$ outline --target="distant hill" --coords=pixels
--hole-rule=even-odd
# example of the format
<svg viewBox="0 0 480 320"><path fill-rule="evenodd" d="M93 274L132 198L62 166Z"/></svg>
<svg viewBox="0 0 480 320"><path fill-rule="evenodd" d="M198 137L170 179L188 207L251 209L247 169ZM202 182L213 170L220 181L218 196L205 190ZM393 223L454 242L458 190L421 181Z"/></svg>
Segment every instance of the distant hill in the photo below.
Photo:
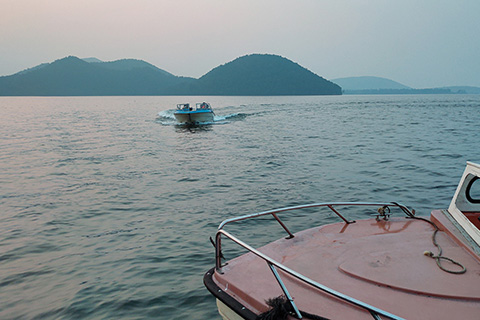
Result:
<svg viewBox="0 0 480 320"><path fill-rule="evenodd" d="M440 88L449 90L453 93L466 94L480 94L480 87L466 86L452 86L448 87Z"/></svg>
<svg viewBox="0 0 480 320"><path fill-rule="evenodd" d="M95 96L108 95L310 95L341 94L341 87L313 73L288 59L274 55L264 55L256 54L242 57L214 69L199 79L176 76L142 60L125 59L109 62L104 62L95 58L81 59L71 56L22 71L13 75L0 77L0 95L7 96L74 96L91 95Z"/></svg>
<svg viewBox="0 0 480 320"><path fill-rule="evenodd" d="M341 94L341 88L337 85L319 76L299 65L287 59L277 55L263 54L253 54L238 58L230 62L215 68L203 76L191 86L192 93L196 94L217 95L330 95L332 94L337 95Z"/></svg>
<svg viewBox="0 0 480 320"><path fill-rule="evenodd" d="M64 96L95 95L145 95L168 94L168 88L180 82L180 78L145 63L133 66L131 61L127 60L114 63L89 63L76 57L70 56L36 68L29 69L11 76L0 77L0 95L27 96Z"/></svg>
<svg viewBox="0 0 480 320"><path fill-rule="evenodd" d="M339 78L331 80L333 82L341 86L345 91L350 90L367 90L390 89L411 89L411 88L395 81L388 79L379 77L367 76L363 76L359 77L355 77Z"/></svg>
<svg viewBox="0 0 480 320"><path fill-rule="evenodd" d="M480 94L480 88L476 87L460 86L456 86L437 88L429 88L417 89L409 87L392 80L384 78L367 76L361 77L353 77L333 79L332 82L336 83L341 86L344 94Z"/></svg>
<svg viewBox="0 0 480 320"><path fill-rule="evenodd" d="M88 57L90 58L82 58L83 61L91 63L101 63L104 61L102 61L97 58L93 57Z"/></svg>
<svg viewBox="0 0 480 320"><path fill-rule="evenodd" d="M131 59L123 59L110 62L101 62L100 66L112 70L133 71L136 69L144 69L142 68L150 69L168 76L173 76L173 74L169 73L164 70L160 69L155 66L151 64L141 60Z"/></svg>
<svg viewBox="0 0 480 320"><path fill-rule="evenodd" d="M50 64L46 63L43 63L34 67L29 68L19 72L16 74L24 74L29 72L32 71L40 69Z"/></svg>

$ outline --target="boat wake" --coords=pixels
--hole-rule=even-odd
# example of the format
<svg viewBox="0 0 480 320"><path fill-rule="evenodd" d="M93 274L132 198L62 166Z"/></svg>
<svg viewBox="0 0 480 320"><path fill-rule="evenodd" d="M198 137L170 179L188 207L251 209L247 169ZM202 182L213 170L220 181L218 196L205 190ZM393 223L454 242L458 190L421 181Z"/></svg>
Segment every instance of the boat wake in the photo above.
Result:
<svg viewBox="0 0 480 320"><path fill-rule="evenodd" d="M249 115L245 113L232 113L234 114L220 115L214 115L213 121L205 122L198 123L197 125L215 125L226 124L230 123L234 121L240 121L246 118ZM179 126L184 126L185 124L178 123L174 115L175 110L172 109L159 112L155 120L157 123L168 126L172 125Z"/></svg>

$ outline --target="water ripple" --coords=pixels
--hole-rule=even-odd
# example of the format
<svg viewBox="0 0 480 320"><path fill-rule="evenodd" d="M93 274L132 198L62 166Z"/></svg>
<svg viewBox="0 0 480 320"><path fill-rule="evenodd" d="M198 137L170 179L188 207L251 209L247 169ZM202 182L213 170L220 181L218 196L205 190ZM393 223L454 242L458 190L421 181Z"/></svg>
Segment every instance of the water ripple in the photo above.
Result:
<svg viewBox="0 0 480 320"><path fill-rule="evenodd" d="M238 215L304 203L334 201L396 201L414 207L422 216L434 209L446 208L467 160L480 162L480 150L471 144L479 138L480 96L444 95L418 96L266 97L210 97L217 116L213 125L194 127L176 126L171 109L181 97L116 97L0 98L0 129L2 136L0 171L2 222L0 226L0 286L0 319L219 319L214 299L202 285L202 275L215 264L213 248L209 240L222 220ZM281 229L265 233L273 219L262 219L256 225L245 223L230 228L258 246L283 234ZM334 214L312 210L286 220L292 230L300 230L313 223L338 221ZM232 245L226 245L225 255L232 257L242 251ZM348 212L354 218L369 216L370 211Z"/></svg>

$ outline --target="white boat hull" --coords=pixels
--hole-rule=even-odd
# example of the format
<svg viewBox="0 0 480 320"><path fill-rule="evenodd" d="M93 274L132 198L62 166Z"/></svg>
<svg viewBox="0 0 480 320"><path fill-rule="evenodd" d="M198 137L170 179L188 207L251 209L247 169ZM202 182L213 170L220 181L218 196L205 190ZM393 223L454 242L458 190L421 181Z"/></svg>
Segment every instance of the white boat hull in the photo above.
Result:
<svg viewBox="0 0 480 320"><path fill-rule="evenodd" d="M209 111L193 111L189 112L179 111L175 112L174 115L176 119L179 123L186 124L208 123L214 121L214 116L212 110L207 110Z"/></svg>
<svg viewBox="0 0 480 320"><path fill-rule="evenodd" d="M223 320L245 320L244 318L240 316L231 309L225 304L218 299L216 299L218 309L219 313L222 317Z"/></svg>

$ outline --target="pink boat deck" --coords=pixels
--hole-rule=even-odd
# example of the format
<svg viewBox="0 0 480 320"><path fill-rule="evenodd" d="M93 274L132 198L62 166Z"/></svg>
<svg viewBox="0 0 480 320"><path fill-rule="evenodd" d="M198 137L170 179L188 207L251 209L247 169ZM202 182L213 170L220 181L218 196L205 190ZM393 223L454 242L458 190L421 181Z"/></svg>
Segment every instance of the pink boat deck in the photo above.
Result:
<svg viewBox="0 0 480 320"><path fill-rule="evenodd" d="M463 274L452 274L441 270L434 259L422 254L427 250L438 253L432 242L433 227L425 221L402 218L393 218L389 221L361 220L351 224L339 223L314 228L297 233L293 239L280 239L258 250L291 269L327 287L405 319L480 319L480 262L478 254L461 240L462 236L442 211L433 211L431 219L440 229L436 238L443 250L443 255L461 263L468 271ZM283 295L283 293L266 262L251 253L229 261L223 269L224 274L214 273L212 279L221 290L257 314L268 310L265 300ZM304 311L331 319L373 319L369 312L331 296L302 282L279 270L281 277L299 309ZM458 266L446 261L441 262L447 269L460 270Z"/></svg>

